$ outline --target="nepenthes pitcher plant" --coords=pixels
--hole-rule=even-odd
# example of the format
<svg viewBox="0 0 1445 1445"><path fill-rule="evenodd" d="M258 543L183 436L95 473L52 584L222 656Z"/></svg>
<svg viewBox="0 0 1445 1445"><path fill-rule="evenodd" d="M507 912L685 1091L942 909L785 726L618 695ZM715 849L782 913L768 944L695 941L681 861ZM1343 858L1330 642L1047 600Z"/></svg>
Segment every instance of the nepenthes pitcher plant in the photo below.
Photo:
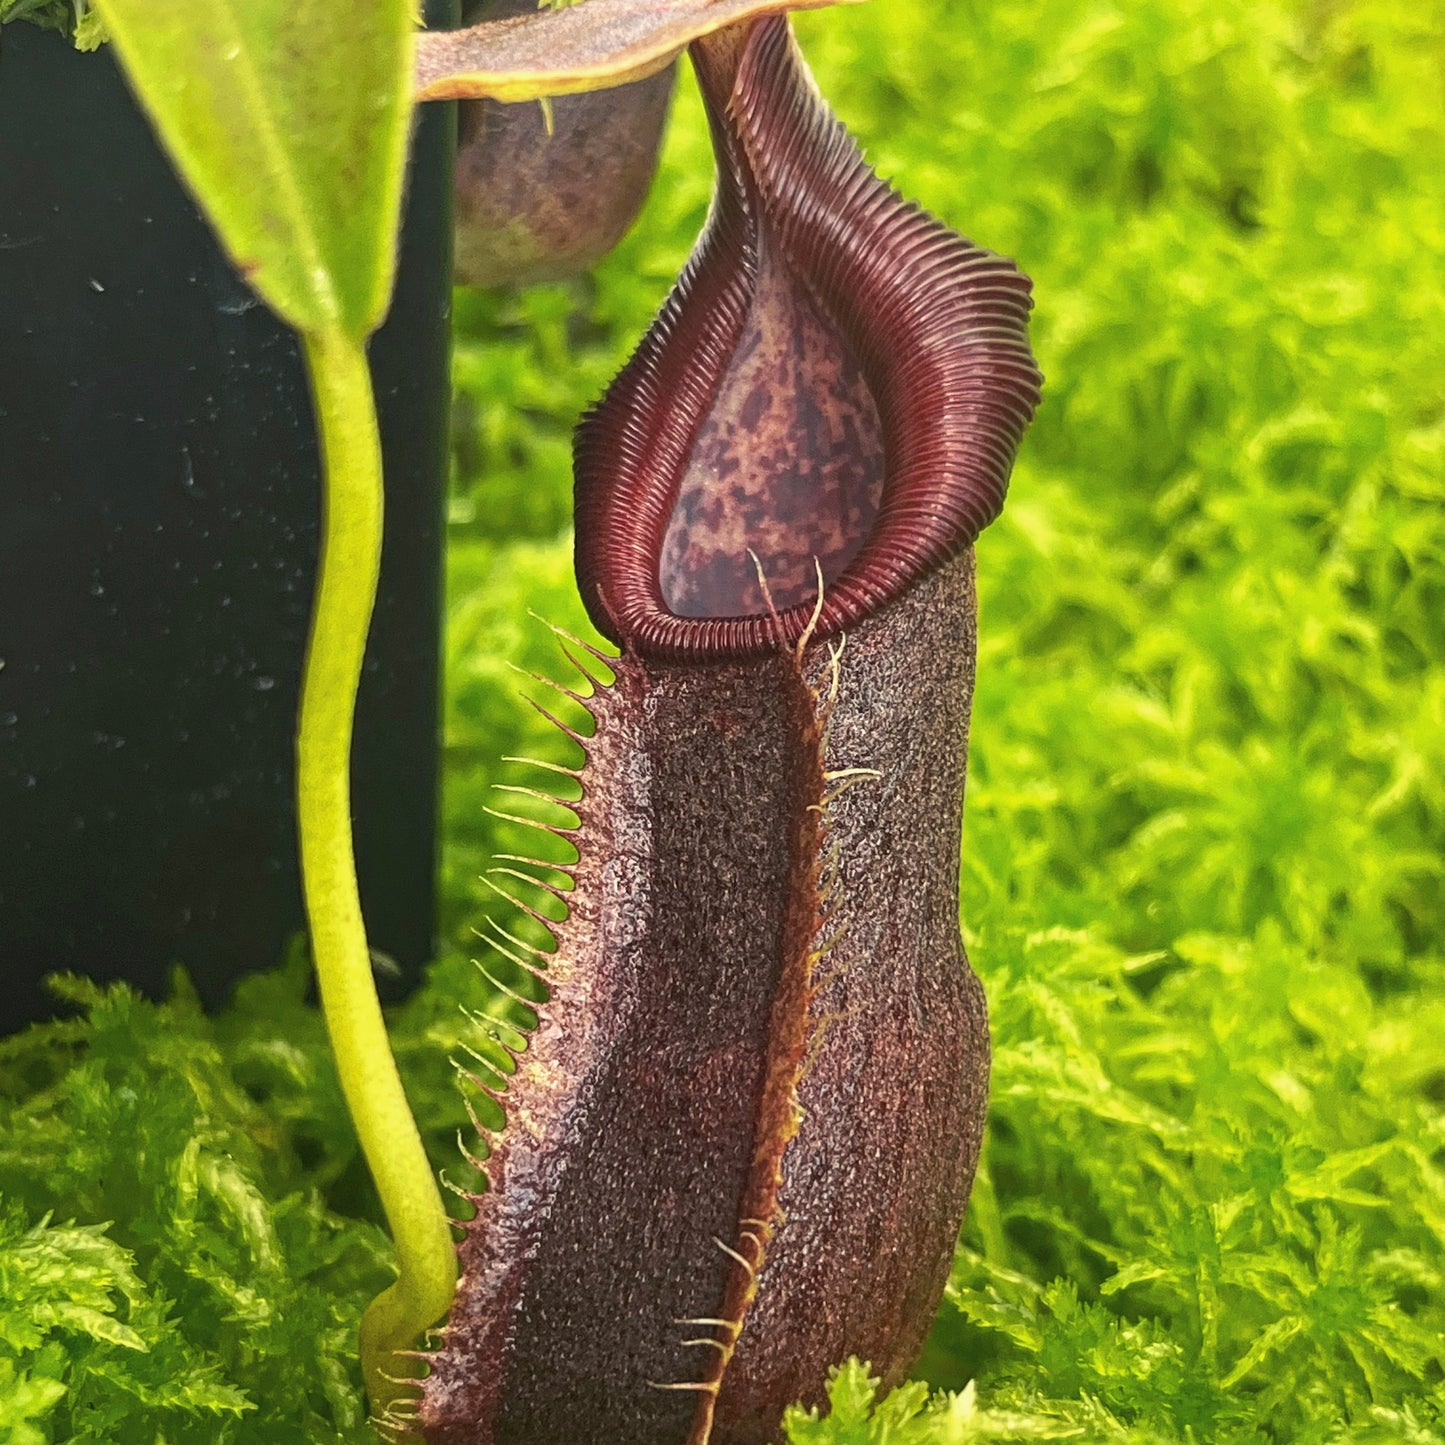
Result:
<svg viewBox="0 0 1445 1445"><path fill-rule="evenodd" d="M895 1384L915 1360L944 1284L981 1144L989 1057L984 997L963 953L958 922L959 848L975 644L974 538L999 512L1016 450L1041 386L1027 343L1030 285L1012 263L962 239L881 183L816 91L783 15L716 28L690 45L718 160L713 209L690 262L635 355L580 427L575 445L577 574L589 615L619 655L575 651L593 720L572 836L578 855L554 952L510 956L536 973L548 996L508 1078L474 1079L505 1112L460 1250L461 1285L418 1395L393 1422L437 1445L768 1445L791 1401L818 1401L830 1366L857 1355Z"/></svg>
<svg viewBox="0 0 1445 1445"><path fill-rule="evenodd" d="M593 0L419 37L405 0L269 0L241 6L96 0L131 80L243 277L301 336L315 404L324 497L321 558L297 730L298 829L313 955L340 1081L397 1248L398 1276L361 1319L361 1367L384 1430L441 1445L767 1445L790 1402L819 1402L830 1366L859 1355L892 1385L915 1359L942 1288L980 1149L989 1065L985 1003L959 941L959 848L975 643L974 540L997 513L1041 384L1027 342L1030 285L1013 264L951 232L880 182L814 88L783 13L830 0ZM451 97L510 101L579 93L657 76L688 46L706 106L718 167L712 210L691 260L632 359L579 428L575 450L577 575L588 612L617 653L576 651L591 716L572 835L578 856L551 951L515 942L512 964L535 975L536 1027L475 1078L506 1122L486 1143L485 1183L457 1249L402 1087L372 981L350 835L349 743L382 542L381 448L364 343L386 313L409 121L415 101ZM489 254L532 275L551 229L529 224L527 245ZM417 1380L407 1347L446 1311Z"/></svg>

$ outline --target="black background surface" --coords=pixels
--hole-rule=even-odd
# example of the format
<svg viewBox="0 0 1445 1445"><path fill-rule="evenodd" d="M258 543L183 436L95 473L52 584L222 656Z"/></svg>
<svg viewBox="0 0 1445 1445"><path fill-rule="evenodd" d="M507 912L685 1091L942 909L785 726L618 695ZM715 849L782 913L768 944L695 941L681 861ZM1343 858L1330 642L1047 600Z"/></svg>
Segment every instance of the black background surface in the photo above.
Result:
<svg viewBox="0 0 1445 1445"><path fill-rule="evenodd" d="M173 964L185 963L207 1003L219 1003L238 974L273 965L302 922L292 799L292 736L317 547L320 481L309 399L296 342L241 282L170 170L107 51L81 56L62 37L14 23L0 37L0 981L0 1028L9 1029L54 1007L39 980L65 968L162 992ZM402 965L401 989L432 950L438 751L438 676L450 286L451 107L428 107L415 134L401 270L391 316L371 347L385 449L387 513L381 593L360 701L354 772L359 871L372 944Z"/></svg>

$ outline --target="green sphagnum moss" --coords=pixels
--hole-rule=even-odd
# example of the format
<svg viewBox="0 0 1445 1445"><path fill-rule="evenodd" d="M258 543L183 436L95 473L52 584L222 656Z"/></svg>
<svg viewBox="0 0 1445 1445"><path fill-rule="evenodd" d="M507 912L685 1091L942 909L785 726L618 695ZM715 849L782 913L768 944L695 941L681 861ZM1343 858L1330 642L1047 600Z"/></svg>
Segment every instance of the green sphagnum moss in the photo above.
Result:
<svg viewBox="0 0 1445 1445"><path fill-rule="evenodd" d="M0 0L0 25L13 21L25 20L44 29L57 31L71 38L79 51L93 51L106 42L108 35L103 22L95 11L89 7L88 0Z"/></svg>

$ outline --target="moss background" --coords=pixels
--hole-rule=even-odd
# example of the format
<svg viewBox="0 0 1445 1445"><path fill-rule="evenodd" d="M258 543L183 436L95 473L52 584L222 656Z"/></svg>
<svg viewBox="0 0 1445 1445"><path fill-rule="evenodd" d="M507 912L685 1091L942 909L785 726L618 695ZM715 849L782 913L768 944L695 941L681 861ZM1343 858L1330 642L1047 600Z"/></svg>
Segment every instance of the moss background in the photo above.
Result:
<svg viewBox="0 0 1445 1445"><path fill-rule="evenodd" d="M839 1376L831 1420L794 1419L793 1445L935 1445L979 1439L1171 1442L1445 1441L1445 51L1441 0L1037 0L1029 5L879 0L797 21L821 83L883 173L971 237L1016 257L1036 281L1035 345L1049 383L1001 521L981 541L982 634L961 903L970 952L990 994L997 1059L984 1168L919 1384L878 1405L861 1367ZM204 1020L183 986L165 1006L68 984L86 1014L0 1044L0 1444L364 1441L351 1344L357 1315L388 1263L297 956L248 982L224 1017ZM524 836L482 811L524 773L502 755L558 756L559 740L516 697L530 688L507 664L561 675L547 619L580 628L569 560L568 432L645 327L701 224L711 178L698 104L684 84L660 178L640 225L595 275L571 285L458 296L446 736L445 957L395 1021L400 1054L439 1163L463 1187L454 1134L466 1117L446 1059L483 1035L460 1009L503 1011L467 958L489 899L476 876Z"/></svg>

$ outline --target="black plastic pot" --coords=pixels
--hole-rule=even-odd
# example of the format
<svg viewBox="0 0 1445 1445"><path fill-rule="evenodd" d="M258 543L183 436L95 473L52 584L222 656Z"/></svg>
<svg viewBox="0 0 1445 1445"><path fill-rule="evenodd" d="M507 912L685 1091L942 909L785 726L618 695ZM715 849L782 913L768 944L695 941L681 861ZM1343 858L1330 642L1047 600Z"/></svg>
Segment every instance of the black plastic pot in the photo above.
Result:
<svg viewBox="0 0 1445 1445"><path fill-rule="evenodd" d="M0 1030L50 1010L41 977L61 968L161 991L174 964L183 963L210 1004L243 972L273 965L303 924L294 829L292 737L317 548L320 479L309 399L296 342L240 282L155 142L108 53L77 55L60 36L12 23L0 39L0 974ZM400 278L390 318L371 346L389 489L381 594L360 702L354 772L359 869L372 943L401 966L388 991L401 990L433 949L441 577L448 384L453 118L448 107L428 107L415 136Z"/></svg>

